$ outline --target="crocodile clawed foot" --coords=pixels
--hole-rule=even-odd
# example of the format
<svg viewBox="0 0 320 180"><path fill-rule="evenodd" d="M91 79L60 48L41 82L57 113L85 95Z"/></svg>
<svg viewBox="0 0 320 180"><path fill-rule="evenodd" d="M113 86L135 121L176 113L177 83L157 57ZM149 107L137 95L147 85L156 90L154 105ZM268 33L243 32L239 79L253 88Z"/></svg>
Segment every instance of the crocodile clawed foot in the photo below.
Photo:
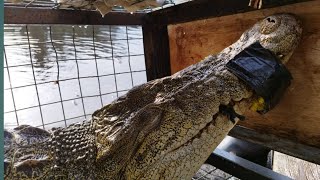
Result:
<svg viewBox="0 0 320 180"><path fill-rule="evenodd" d="M222 113L222 114L227 116L229 120L235 124L235 121L238 119L243 121L244 119L245 121L245 116L240 115L235 112L232 106L224 105L220 105L219 108L219 112Z"/></svg>

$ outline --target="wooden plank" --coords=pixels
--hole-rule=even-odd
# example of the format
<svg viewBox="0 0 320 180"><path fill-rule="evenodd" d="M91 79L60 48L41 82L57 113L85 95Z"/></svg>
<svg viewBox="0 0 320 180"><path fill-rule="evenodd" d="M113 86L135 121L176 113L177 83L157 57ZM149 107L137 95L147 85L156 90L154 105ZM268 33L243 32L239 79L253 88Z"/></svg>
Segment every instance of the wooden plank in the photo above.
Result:
<svg viewBox="0 0 320 180"><path fill-rule="evenodd" d="M278 152L274 152L273 165L273 169L274 171L285 175L293 179L302 180L319 180L320 178L320 165L315 164L299 159Z"/></svg>
<svg viewBox="0 0 320 180"><path fill-rule="evenodd" d="M119 12L114 12L108 13L103 19L99 12L95 11L75 10L65 10L53 9L35 8L13 7L4 7L4 24L59 24L92 25L142 25L144 13L132 13L134 14Z"/></svg>
<svg viewBox="0 0 320 180"><path fill-rule="evenodd" d="M172 7L159 10L153 12L148 14L149 22L155 22L159 24L175 24L179 23L186 22L208 18L213 17L217 17L222 16L256 10L253 8L248 6L250 0L197 0L184 3L180 4ZM293 0L279 1L273 0L269 1L265 0L263 2L263 8L267 8L289 4L306 1L308 0Z"/></svg>
<svg viewBox="0 0 320 180"><path fill-rule="evenodd" d="M271 149L273 149L290 155L296 157L312 162L319 164L320 164L320 148L316 148L311 146L306 145L297 143L296 142L292 140L288 140L287 138L282 138L272 134L263 133L259 133L254 130L239 126L235 126L229 133L228 135L229 135L236 138L248 141L254 143L262 145Z"/></svg>
<svg viewBox="0 0 320 180"><path fill-rule="evenodd" d="M259 115L253 112L246 114L247 120L239 124L260 132L271 134L297 142L320 148L320 81L320 1L311 1L296 4L227 16L209 19L174 25L170 25L168 29L169 33L171 67L172 73L176 72L191 64L198 62L210 54L217 53L237 40L244 31L255 23L260 19L270 14L285 12L297 14L302 21L304 30L302 41L287 65L292 74L294 79L286 94L276 108L265 115Z"/></svg>
<svg viewBox="0 0 320 180"><path fill-rule="evenodd" d="M145 60L146 65L147 79L148 81L170 75L171 70L170 69L170 59L169 44L167 26L165 25L161 25L147 24L142 27L143 33L144 50Z"/></svg>

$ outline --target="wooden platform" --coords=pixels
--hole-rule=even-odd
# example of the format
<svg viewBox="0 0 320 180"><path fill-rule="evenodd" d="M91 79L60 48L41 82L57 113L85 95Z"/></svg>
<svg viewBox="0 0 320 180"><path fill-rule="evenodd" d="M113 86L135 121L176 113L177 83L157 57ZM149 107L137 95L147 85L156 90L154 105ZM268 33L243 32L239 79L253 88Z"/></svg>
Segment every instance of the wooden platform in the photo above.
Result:
<svg viewBox="0 0 320 180"><path fill-rule="evenodd" d="M284 12L297 14L302 21L304 30L302 42L293 55L287 66L293 76L294 80L289 89L278 106L267 114L262 116L255 113L246 114L247 118L241 125L254 130L258 132L270 134L299 143L315 147L320 148L320 1L309 1L280 7L243 13L227 16L196 21L181 24L169 25L168 28L170 48L170 57L172 74L188 66L201 60L210 54L215 54L236 41L245 30L264 17L271 14Z"/></svg>

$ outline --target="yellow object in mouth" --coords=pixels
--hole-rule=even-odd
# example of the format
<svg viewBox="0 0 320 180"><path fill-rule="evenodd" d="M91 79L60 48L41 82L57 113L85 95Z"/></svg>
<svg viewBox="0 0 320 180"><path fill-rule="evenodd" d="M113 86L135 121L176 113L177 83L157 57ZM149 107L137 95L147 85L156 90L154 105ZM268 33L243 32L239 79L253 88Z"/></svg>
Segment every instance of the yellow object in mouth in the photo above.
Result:
<svg viewBox="0 0 320 180"><path fill-rule="evenodd" d="M265 100L261 97L258 98L258 99L253 102L251 108L250 106L250 110L257 112L259 111L263 111L265 107Z"/></svg>

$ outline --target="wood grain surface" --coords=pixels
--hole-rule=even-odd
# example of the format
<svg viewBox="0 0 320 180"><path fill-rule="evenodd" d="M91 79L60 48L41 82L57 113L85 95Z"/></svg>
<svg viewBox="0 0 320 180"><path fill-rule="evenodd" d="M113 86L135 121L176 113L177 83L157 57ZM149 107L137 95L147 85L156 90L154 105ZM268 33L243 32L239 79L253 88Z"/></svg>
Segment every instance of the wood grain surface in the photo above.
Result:
<svg viewBox="0 0 320 180"><path fill-rule="evenodd" d="M302 21L304 31L302 41L289 62L287 66L293 76L294 80L278 106L264 116L253 112L246 113L247 120L239 124L260 132L267 133L290 139L300 143L320 148L320 0L300 3L268 9L259 10L255 11L227 16L173 25L168 26L170 49L171 72L174 73L182 69L203 59L210 54L215 54L236 41L245 30L251 27L254 23L268 15L276 13L295 13Z"/></svg>
<svg viewBox="0 0 320 180"><path fill-rule="evenodd" d="M276 152L274 152L273 161L273 170L277 172L287 176L293 179L300 180L319 180L320 178L320 165L319 165L302 160L282 153Z"/></svg>

